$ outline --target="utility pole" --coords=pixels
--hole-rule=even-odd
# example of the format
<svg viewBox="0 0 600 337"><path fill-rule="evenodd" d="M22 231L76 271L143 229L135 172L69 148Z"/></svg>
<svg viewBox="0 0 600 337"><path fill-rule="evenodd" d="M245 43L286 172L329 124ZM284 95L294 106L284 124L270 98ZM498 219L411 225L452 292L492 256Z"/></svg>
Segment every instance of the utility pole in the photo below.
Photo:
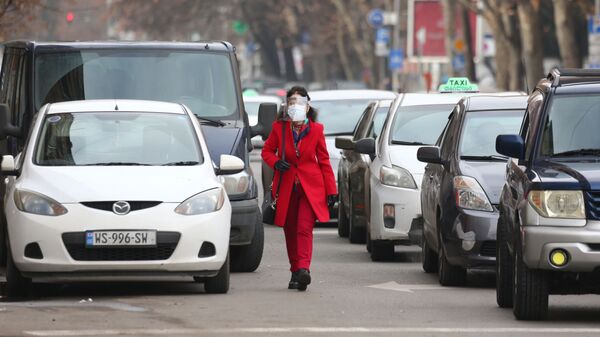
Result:
<svg viewBox="0 0 600 337"><path fill-rule="evenodd" d="M403 47L400 40L400 0L394 0L393 11L397 18L393 30L393 39L392 37L393 45L393 49L396 50ZM392 72L392 90L397 93L400 88L400 69L394 69ZM600 0L596 0L597 4Z"/></svg>

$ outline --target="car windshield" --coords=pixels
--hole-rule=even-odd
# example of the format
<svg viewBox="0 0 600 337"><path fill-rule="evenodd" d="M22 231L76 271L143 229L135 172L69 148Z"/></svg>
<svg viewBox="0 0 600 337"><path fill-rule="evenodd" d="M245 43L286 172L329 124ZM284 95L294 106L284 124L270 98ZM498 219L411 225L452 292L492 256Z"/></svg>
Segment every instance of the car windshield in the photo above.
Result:
<svg viewBox="0 0 600 337"><path fill-rule="evenodd" d="M466 114L461 133L459 154L463 157L482 157L499 156L495 148L496 139L499 134L513 134L518 133L523 119L524 110L506 110L504 111L473 111Z"/></svg>
<svg viewBox="0 0 600 337"><path fill-rule="evenodd" d="M395 117L391 131L391 142L396 144L417 145L430 145L434 144L443 130L448 120L448 117L456 104L439 104L436 105L403 106L399 107Z"/></svg>
<svg viewBox="0 0 600 337"><path fill-rule="evenodd" d="M162 50L141 50L120 49L116 50L93 50L41 53L36 56L35 67L35 100L36 110L46 103L78 100L101 99L140 99L181 103L186 105L198 116L216 119L238 119L237 99L231 64L228 57L222 54L194 52L178 52Z"/></svg>
<svg viewBox="0 0 600 337"><path fill-rule="evenodd" d="M47 166L119 165L197 165L202 163L203 159L195 131L187 115L163 113L113 112L80 112L78 113L64 113L47 115L42 125L42 129L37 143L34 162L38 165Z"/></svg>
<svg viewBox="0 0 600 337"><path fill-rule="evenodd" d="M363 112L369 103L369 100L321 100L317 101L311 101L310 105L317 109L317 120L324 125L324 134L327 135L352 134Z"/></svg>
<svg viewBox="0 0 600 337"><path fill-rule="evenodd" d="M600 95L571 95L565 96L557 95L552 98L547 119L544 124L541 141L541 147L540 152L541 156L560 156L564 154L571 156L580 154L585 155L600 156L600 132L597 131L600 124Z"/></svg>

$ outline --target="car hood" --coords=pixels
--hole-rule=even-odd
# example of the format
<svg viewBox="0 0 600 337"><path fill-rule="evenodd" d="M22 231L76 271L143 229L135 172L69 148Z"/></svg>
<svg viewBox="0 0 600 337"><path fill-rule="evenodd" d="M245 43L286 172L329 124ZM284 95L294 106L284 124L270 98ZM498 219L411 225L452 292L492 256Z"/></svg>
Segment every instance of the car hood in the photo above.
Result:
<svg viewBox="0 0 600 337"><path fill-rule="evenodd" d="M498 161L491 162L481 161L468 161L462 160L460 163L460 172L462 175L471 177L476 179L484 190L492 204L498 204L499 202L501 191L505 182L506 162Z"/></svg>
<svg viewBox="0 0 600 337"><path fill-rule="evenodd" d="M540 180L540 186L534 186L534 188L545 189L565 189L600 190L600 171L598 162L596 160L572 162L544 160L539 160L534 163L533 170L537 173Z"/></svg>
<svg viewBox="0 0 600 337"><path fill-rule="evenodd" d="M84 201L115 201L119 200L152 201L179 203L200 192L221 186L213 172L212 165L208 163L200 166L109 166L49 167L37 166L33 169L25 170L17 182L17 188L32 191L46 195L61 203L76 203Z"/></svg>
<svg viewBox="0 0 600 337"><path fill-rule="evenodd" d="M417 160L417 150L423 146L396 145L389 146L390 160L392 165L395 166L401 167L409 171L413 176L418 175L423 175L426 164ZM418 185L421 182L417 182Z"/></svg>

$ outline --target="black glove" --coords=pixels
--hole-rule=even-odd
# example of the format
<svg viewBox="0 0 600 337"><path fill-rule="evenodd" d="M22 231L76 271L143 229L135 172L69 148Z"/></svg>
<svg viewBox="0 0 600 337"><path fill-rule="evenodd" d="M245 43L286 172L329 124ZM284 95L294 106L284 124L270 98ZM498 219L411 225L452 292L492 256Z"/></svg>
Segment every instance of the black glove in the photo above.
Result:
<svg viewBox="0 0 600 337"><path fill-rule="evenodd" d="M334 205L337 200L337 195L328 195L327 197L327 201L328 207L330 207L334 206Z"/></svg>
<svg viewBox="0 0 600 337"><path fill-rule="evenodd" d="M278 160L275 164L274 166L276 170L283 172L287 171L290 167L290 164L283 160Z"/></svg>

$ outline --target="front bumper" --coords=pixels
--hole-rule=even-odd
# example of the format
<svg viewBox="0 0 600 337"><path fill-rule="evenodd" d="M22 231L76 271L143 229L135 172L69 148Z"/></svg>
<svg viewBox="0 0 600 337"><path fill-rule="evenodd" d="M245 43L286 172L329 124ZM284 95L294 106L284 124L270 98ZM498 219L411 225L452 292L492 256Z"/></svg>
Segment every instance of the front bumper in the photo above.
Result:
<svg viewBox="0 0 600 337"><path fill-rule="evenodd" d="M55 217L37 215L21 212L9 200L6 211L11 252L18 269L26 275L93 275L97 274L117 276L136 274L167 274L208 275L215 274L222 266L228 254L231 206L227 200L220 211L202 215L185 216L174 213L175 204L165 203L147 209L134 211L124 216L116 215L111 212L86 207L80 204L66 204L67 214ZM93 260L76 255L67 246L65 239L66 233L83 233L89 230L155 230L159 233L179 233L178 238L174 245L172 252L165 257L156 258L155 251L134 260L127 258ZM39 245L43 258L25 257L26 246L35 243ZM206 257L199 257L200 248L205 241L214 244L214 255ZM132 253L133 248L93 248L106 250L100 254L122 253L125 249ZM79 252L83 254L89 253L89 249L80 245Z"/></svg>
<svg viewBox="0 0 600 337"><path fill-rule="evenodd" d="M231 228L230 245L236 246L245 245L249 245L252 241L257 223L258 216L257 213L260 213L257 199L248 199L246 200L231 201L232 214L231 219Z"/></svg>
<svg viewBox="0 0 600 337"><path fill-rule="evenodd" d="M451 229L444 243L448 260L451 264L471 268L481 268L494 267L496 260L496 232L499 213L497 211L491 212L468 210L459 210L459 214L455 219Z"/></svg>

